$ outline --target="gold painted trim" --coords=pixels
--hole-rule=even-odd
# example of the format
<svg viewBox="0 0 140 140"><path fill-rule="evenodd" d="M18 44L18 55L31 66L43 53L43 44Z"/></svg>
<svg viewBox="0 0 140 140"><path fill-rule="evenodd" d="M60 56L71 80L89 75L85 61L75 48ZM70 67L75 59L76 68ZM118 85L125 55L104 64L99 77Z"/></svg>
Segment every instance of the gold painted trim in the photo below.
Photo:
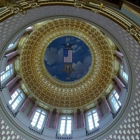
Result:
<svg viewBox="0 0 140 140"><path fill-rule="evenodd" d="M82 21L75 19L67 19L61 18L59 19L49 20L36 25L34 25L35 29L27 38L27 42L24 42L22 38L19 46L23 46L20 51L20 71L22 78L23 85L28 89L29 93L39 101L40 105L46 105L46 107L51 107L53 106L58 108L61 110L66 109L73 110L73 108L81 107L85 108L93 103L93 101L101 96L112 82L112 79L114 75L114 70L113 66L114 60L114 50L115 48L111 46L106 37L94 26ZM64 35L69 35L77 37L84 41L89 47L92 55L92 62L90 70L83 78L77 81L68 83L58 81L51 76L47 71L44 65L44 54L47 46L55 39L61 36L66 36Z"/></svg>
<svg viewBox="0 0 140 140"><path fill-rule="evenodd" d="M50 5L63 5L74 6L78 8L82 8L93 11L95 13L101 14L113 20L123 27L129 33L136 39L139 44L140 44L140 29L139 25L138 25L130 19L116 11L110 8L103 5L103 6L100 10L100 2L88 0L87 1L83 0L79 2L79 1L70 0L66 0L62 2L50 1L46 0L30 1L25 1L23 0L22 2L16 3L13 5L8 6L5 10L0 13L0 22L12 15L14 14L21 13L26 14L28 9L36 8L38 7ZM135 30L135 34L132 33L131 30Z"/></svg>

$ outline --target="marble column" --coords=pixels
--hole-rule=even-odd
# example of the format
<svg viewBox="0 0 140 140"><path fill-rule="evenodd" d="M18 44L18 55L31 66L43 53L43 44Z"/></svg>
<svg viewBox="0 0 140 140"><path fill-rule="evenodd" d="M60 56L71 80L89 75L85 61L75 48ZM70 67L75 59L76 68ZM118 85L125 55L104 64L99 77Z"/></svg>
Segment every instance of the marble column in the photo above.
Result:
<svg viewBox="0 0 140 140"><path fill-rule="evenodd" d="M15 51L5 55L8 59L8 60L13 57L17 55L18 54L18 50Z"/></svg>
<svg viewBox="0 0 140 140"><path fill-rule="evenodd" d="M23 113L26 108L30 100L30 97L28 97L25 101L20 110L21 110Z"/></svg>
<svg viewBox="0 0 140 140"><path fill-rule="evenodd" d="M15 87L10 91L10 95L11 95L20 87L20 83L21 82L17 83Z"/></svg>
<svg viewBox="0 0 140 140"><path fill-rule="evenodd" d="M81 123L81 128L84 128L85 126L84 120L85 122L84 117L84 111L82 110L80 111Z"/></svg>
<svg viewBox="0 0 140 140"><path fill-rule="evenodd" d="M31 118L37 106L37 102L35 102L33 106L28 115L28 118Z"/></svg>
<svg viewBox="0 0 140 140"><path fill-rule="evenodd" d="M76 131L78 123L77 122L77 109L74 113L74 128Z"/></svg>
<svg viewBox="0 0 140 140"><path fill-rule="evenodd" d="M120 88L120 89L125 87L125 86L120 79L116 76L115 79L116 82Z"/></svg>
<svg viewBox="0 0 140 140"><path fill-rule="evenodd" d="M53 127L53 129L56 129L57 127L58 122L59 118L59 112L57 110L55 117Z"/></svg>
<svg viewBox="0 0 140 140"><path fill-rule="evenodd" d="M115 55L121 59L124 57L122 53L118 51L115 51Z"/></svg>
<svg viewBox="0 0 140 140"><path fill-rule="evenodd" d="M115 82L113 82L113 86L117 93L120 94L121 92L121 91L117 85L117 83Z"/></svg>
<svg viewBox="0 0 140 140"><path fill-rule="evenodd" d="M102 99L103 97L103 102L107 112L110 112L111 110L108 103L106 99L107 98L103 96Z"/></svg>
<svg viewBox="0 0 140 140"><path fill-rule="evenodd" d="M51 109L49 113L46 125L46 127L49 127L50 125L52 116L53 110Z"/></svg>
<svg viewBox="0 0 140 140"><path fill-rule="evenodd" d="M16 57L14 58L13 58L7 62L7 66L13 63L17 60L17 57Z"/></svg>
<svg viewBox="0 0 140 140"><path fill-rule="evenodd" d="M16 77L15 77L6 85L9 89L16 83L19 78L17 75Z"/></svg>
<svg viewBox="0 0 140 140"><path fill-rule="evenodd" d="M96 107L99 118L100 119L103 117L101 111L99 104L98 102L96 105Z"/></svg>

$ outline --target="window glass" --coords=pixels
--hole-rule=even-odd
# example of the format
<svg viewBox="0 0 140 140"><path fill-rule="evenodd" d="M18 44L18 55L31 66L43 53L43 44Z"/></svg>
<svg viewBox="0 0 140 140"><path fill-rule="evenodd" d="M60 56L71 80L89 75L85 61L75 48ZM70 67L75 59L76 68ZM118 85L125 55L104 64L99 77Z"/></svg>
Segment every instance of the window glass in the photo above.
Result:
<svg viewBox="0 0 140 140"><path fill-rule="evenodd" d="M42 110L41 109L37 109L35 113L34 114L33 118L32 119L31 126L34 127L35 127L39 130L43 128L43 125L46 117L46 113Z"/></svg>
<svg viewBox="0 0 140 140"><path fill-rule="evenodd" d="M93 123L92 115L90 115L89 117L88 115L88 119L89 129L92 130L94 128Z"/></svg>
<svg viewBox="0 0 140 140"><path fill-rule="evenodd" d="M66 134L69 134L67 135L71 134L71 120L67 120L67 123Z"/></svg>
<svg viewBox="0 0 140 140"><path fill-rule="evenodd" d="M59 132L61 135L66 134L68 135L71 134L72 121L72 117L68 116L63 116L62 118L61 116L60 124L60 128Z"/></svg>
<svg viewBox="0 0 140 140"><path fill-rule="evenodd" d="M22 101L24 98L24 96L22 92L20 92L22 91L18 89L12 94L11 98L13 99L9 100L9 104L12 108L12 110L15 110Z"/></svg>
<svg viewBox="0 0 140 140"><path fill-rule="evenodd" d="M7 50L8 49L12 48L14 44L12 43L8 46Z"/></svg>
<svg viewBox="0 0 140 140"><path fill-rule="evenodd" d="M123 70L123 77L127 80L128 80L128 76Z"/></svg>
<svg viewBox="0 0 140 140"><path fill-rule="evenodd" d="M66 120L61 120L60 129L60 133L61 135L64 134L65 130L65 126L66 122L65 124Z"/></svg>
<svg viewBox="0 0 140 140"><path fill-rule="evenodd" d="M13 72L13 65L11 64L7 66L5 72L4 70L1 74L0 72L0 80L2 81L12 74Z"/></svg>
<svg viewBox="0 0 140 140"><path fill-rule="evenodd" d="M124 71L123 66L121 66L121 74L126 81L128 81L128 76Z"/></svg>
<svg viewBox="0 0 140 140"><path fill-rule="evenodd" d="M115 112L118 110L121 104L119 100L117 99L119 99L119 95L116 91L115 89L110 95L109 98L111 104Z"/></svg>
<svg viewBox="0 0 140 140"><path fill-rule="evenodd" d="M117 100L119 99L119 95L116 91L115 89L113 93L114 95ZM112 96L113 96L113 95L112 94Z"/></svg>
<svg viewBox="0 0 140 140"><path fill-rule="evenodd" d="M92 129L99 126L98 122L99 120L99 119L96 109L91 110L90 113L89 111L87 115L88 125L89 130L93 130Z"/></svg>

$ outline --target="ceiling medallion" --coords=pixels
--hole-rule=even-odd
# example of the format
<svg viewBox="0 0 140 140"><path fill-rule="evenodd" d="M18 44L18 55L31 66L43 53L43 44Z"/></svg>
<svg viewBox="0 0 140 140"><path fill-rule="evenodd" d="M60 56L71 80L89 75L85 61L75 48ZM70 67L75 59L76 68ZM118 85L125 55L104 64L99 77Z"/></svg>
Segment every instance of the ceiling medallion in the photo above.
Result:
<svg viewBox="0 0 140 140"><path fill-rule="evenodd" d="M20 70L24 84L29 91L31 93L43 104L60 108L67 108L71 109L76 107L85 106L91 103L101 95L107 88L112 81L113 73L113 62L114 58L113 53L114 51L109 44L106 38L99 29L85 22L75 19L67 19L62 18L46 21L39 25L35 25L35 30L31 33L21 51L20 60ZM77 64L84 65L76 68Z"/></svg>
<svg viewBox="0 0 140 140"><path fill-rule="evenodd" d="M76 37L72 36L62 36L52 41L47 48L45 52L44 59L44 63L48 72L56 79L54 80L59 80L65 82L72 82L80 79L87 74L90 68L92 59L91 55L90 50L86 44L80 39Z"/></svg>

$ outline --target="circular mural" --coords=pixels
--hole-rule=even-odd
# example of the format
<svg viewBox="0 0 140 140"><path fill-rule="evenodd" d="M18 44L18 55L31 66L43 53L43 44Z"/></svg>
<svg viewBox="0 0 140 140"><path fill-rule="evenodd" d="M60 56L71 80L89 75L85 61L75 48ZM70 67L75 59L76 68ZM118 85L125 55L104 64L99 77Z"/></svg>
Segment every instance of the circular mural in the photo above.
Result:
<svg viewBox="0 0 140 140"><path fill-rule="evenodd" d="M44 60L45 66L48 72L55 78L61 81L66 82L70 82L81 79L81 78L87 74L90 68L91 63L92 59L91 55L90 50L86 44L80 39L76 37L72 36L62 36L64 37L60 37L51 42L49 46L47 48L45 52Z"/></svg>

